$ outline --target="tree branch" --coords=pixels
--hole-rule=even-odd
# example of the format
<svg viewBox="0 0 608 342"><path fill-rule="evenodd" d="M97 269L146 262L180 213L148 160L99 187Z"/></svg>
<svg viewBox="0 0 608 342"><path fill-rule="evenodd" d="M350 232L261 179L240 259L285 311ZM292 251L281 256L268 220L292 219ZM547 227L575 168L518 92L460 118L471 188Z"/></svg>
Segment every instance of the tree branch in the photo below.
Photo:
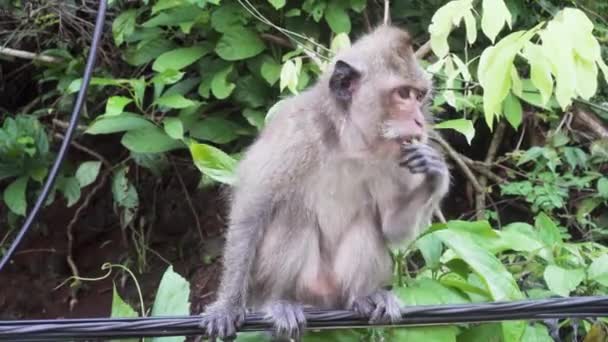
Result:
<svg viewBox="0 0 608 342"><path fill-rule="evenodd" d="M63 60L52 56L36 54L31 52L13 49L5 47L0 47L0 55L2 55L19 58L24 59L36 60L44 62L56 64L62 62Z"/></svg>
<svg viewBox="0 0 608 342"><path fill-rule="evenodd" d="M477 193L483 193L484 191L478 181L476 177L464 161L460 156L459 153L454 150L438 133L434 133L432 137L446 152L451 159L453 160L463 173L469 180L473 187Z"/></svg>
<svg viewBox="0 0 608 342"><path fill-rule="evenodd" d="M499 146L502 141L506 127L505 121L500 121L494 134L489 147L484 163L488 165L492 163L496 155ZM485 202L486 198L487 177L483 173L479 179L479 184L483 190L482 192L477 192L475 200L476 216L478 220L482 220L484 217L483 211L486 206Z"/></svg>
<svg viewBox="0 0 608 342"><path fill-rule="evenodd" d="M418 48L415 53L415 57L418 59L422 59L426 57L431 51L431 45L430 40L429 40Z"/></svg>

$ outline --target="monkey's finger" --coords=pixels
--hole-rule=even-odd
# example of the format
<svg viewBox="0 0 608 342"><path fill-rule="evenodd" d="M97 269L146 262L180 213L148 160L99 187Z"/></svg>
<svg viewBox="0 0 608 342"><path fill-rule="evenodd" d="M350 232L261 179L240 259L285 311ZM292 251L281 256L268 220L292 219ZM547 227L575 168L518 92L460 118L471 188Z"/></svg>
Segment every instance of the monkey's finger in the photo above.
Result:
<svg viewBox="0 0 608 342"><path fill-rule="evenodd" d="M382 303L381 305L377 305L370 318L370 323L375 324L381 323L385 323L386 319L385 314L385 307Z"/></svg>

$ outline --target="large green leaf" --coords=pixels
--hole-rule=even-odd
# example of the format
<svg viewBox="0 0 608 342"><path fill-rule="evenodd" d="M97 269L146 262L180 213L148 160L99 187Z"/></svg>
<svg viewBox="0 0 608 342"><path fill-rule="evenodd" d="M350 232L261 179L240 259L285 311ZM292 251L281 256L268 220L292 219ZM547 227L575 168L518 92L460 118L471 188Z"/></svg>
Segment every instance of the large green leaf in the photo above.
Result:
<svg viewBox="0 0 608 342"><path fill-rule="evenodd" d="M495 301L515 300L519 300L524 298L513 277L496 257L478 244L467 234L455 230L445 229L432 233L437 235L442 241L446 245L457 255L467 263L483 281ZM525 326L523 322L516 321L502 323L503 336L506 342L519 341L524 331Z"/></svg>
<svg viewBox="0 0 608 342"><path fill-rule="evenodd" d="M468 300L458 291L443 285L439 282L428 278L420 278L407 286L394 289L395 293L403 302L406 306L427 305L456 304L461 304L468 303ZM388 331L388 341L420 341L418 340L443 342L444 341L456 341L456 336L459 330L454 326L442 326L444 327L395 328Z"/></svg>
<svg viewBox="0 0 608 342"><path fill-rule="evenodd" d="M566 269L553 264L546 267L543 276L548 288L554 293L567 298L571 292L582 282L585 276L584 270L580 269Z"/></svg>
<svg viewBox="0 0 608 342"><path fill-rule="evenodd" d="M589 279L593 280L604 286L608 286L608 255L604 254L597 258L593 260L593 261L589 267L588 272Z"/></svg>
<svg viewBox="0 0 608 342"><path fill-rule="evenodd" d="M114 115L118 115L122 113L124 109L124 107L133 101L131 98L120 96L113 96L108 99L106 106L105 115L110 116Z"/></svg>
<svg viewBox="0 0 608 342"><path fill-rule="evenodd" d="M458 27L464 17L467 31L467 37L470 43L476 36L476 32L473 34L473 29L474 17L472 21L472 0L457 0L448 2L436 11L431 20L431 24L428 29L431 36L430 39L432 51L439 57L445 57L449 52L449 47L447 39L449 34L454 26Z"/></svg>
<svg viewBox="0 0 608 342"><path fill-rule="evenodd" d="M139 129L156 127L155 125L144 117L140 115L132 113L122 113L121 115L115 116L107 116L103 115L96 118L91 124L85 132L89 134L106 134Z"/></svg>
<svg viewBox="0 0 608 342"><path fill-rule="evenodd" d="M186 147L181 141L173 139L166 134L163 130L157 127L153 127L151 128L147 128L129 131L121 138L121 144L133 152L144 153L158 153Z"/></svg>
<svg viewBox="0 0 608 342"><path fill-rule="evenodd" d="M546 105L553 91L553 80L551 74L551 65L549 59L545 56L544 51L541 46L537 45L538 44L527 43L524 48L523 52L531 66L531 72L530 74L531 80L535 87L539 90L542 97L542 103Z"/></svg>
<svg viewBox="0 0 608 342"><path fill-rule="evenodd" d="M178 71L190 65L195 62L211 50L208 45L199 45L196 46L181 48L165 52L156 59L152 67L156 72L162 72L169 69Z"/></svg>
<svg viewBox="0 0 608 342"><path fill-rule="evenodd" d="M522 121L523 114L523 110L520 102L518 98L511 93L510 92L504 100L503 105L503 109L505 117L509 123L514 129L518 128Z"/></svg>
<svg viewBox="0 0 608 342"><path fill-rule="evenodd" d="M543 212L540 212L535 219L535 226L538 231L539 236L547 245L552 246L555 244L561 244L563 241L561 234L557 226L553 220L547 215Z"/></svg>
<svg viewBox="0 0 608 342"><path fill-rule="evenodd" d="M29 177L25 176L18 178L8 185L4 191L3 196L4 201L8 208L14 213L18 215L25 216L27 204L26 201L26 190Z"/></svg>
<svg viewBox="0 0 608 342"><path fill-rule="evenodd" d="M186 315L190 315L190 304L189 300L190 292L190 286L188 281L174 271L172 266L169 266L165 272L162 278L156 295L151 314L153 316L163 316ZM180 342L186 339L183 337L155 337L150 340L157 342Z"/></svg>
<svg viewBox="0 0 608 342"><path fill-rule="evenodd" d="M340 1L329 1L326 9L325 10L325 19L333 32L337 34L342 33L350 33L351 27L350 17L348 15L345 8Z"/></svg>
<svg viewBox="0 0 608 342"><path fill-rule="evenodd" d="M471 120L465 119L454 119L450 120L444 121L433 126L436 129L453 129L462 134L466 137L468 143L470 144L475 135L475 130Z"/></svg>
<svg viewBox="0 0 608 342"><path fill-rule="evenodd" d="M224 99L231 95L236 86L236 85L228 80L229 75L233 69L233 65L231 64L222 69L216 73L213 77L211 81L211 91L216 98L220 99Z"/></svg>
<svg viewBox="0 0 608 342"><path fill-rule="evenodd" d="M112 24L112 30L113 36L116 46L120 46L124 42L125 38L133 33L135 29L137 12L135 9L130 9L123 12L116 18Z"/></svg>
<svg viewBox="0 0 608 342"><path fill-rule="evenodd" d="M180 94L175 93L168 95L164 95L156 100L155 103L157 105L174 109L180 109L189 107L193 106L197 104L197 102L186 98Z"/></svg>
<svg viewBox="0 0 608 342"><path fill-rule="evenodd" d="M101 161L87 161L80 164L76 172L75 176L79 183L80 187L85 187L93 183L97 177L99 173L101 165Z"/></svg>
<svg viewBox="0 0 608 342"><path fill-rule="evenodd" d="M57 181L57 187L63 194L67 201L67 207L70 207L76 203L80 199L81 193L79 181L76 177L66 177L64 178L59 178Z"/></svg>
<svg viewBox="0 0 608 342"><path fill-rule="evenodd" d="M501 325L494 323L486 323L484 324L476 325L471 327L458 336L457 341L460 342L504 342L501 333Z"/></svg>
<svg viewBox="0 0 608 342"><path fill-rule="evenodd" d="M204 144L190 143L190 151L195 164L203 174L218 182L228 184L233 184L235 180L235 170L237 163L237 161L222 151L212 146Z"/></svg>
<svg viewBox="0 0 608 342"><path fill-rule="evenodd" d="M265 45L255 32L247 28L240 26L236 26L226 31L222 36L216 46L215 51L223 60L233 61L245 59L253 57L259 54L265 49Z"/></svg>
<svg viewBox="0 0 608 342"><path fill-rule="evenodd" d="M512 18L510 12L503 0L483 0L482 3L483 14L481 22L481 28L485 35L494 43L496 37L505 24L506 23L510 29Z"/></svg>
<svg viewBox="0 0 608 342"><path fill-rule="evenodd" d="M225 144L235 140L238 136L238 132L242 129L239 125L232 121L217 117L211 117L204 119L197 122L189 129L190 135L195 138L208 141L219 144Z"/></svg>

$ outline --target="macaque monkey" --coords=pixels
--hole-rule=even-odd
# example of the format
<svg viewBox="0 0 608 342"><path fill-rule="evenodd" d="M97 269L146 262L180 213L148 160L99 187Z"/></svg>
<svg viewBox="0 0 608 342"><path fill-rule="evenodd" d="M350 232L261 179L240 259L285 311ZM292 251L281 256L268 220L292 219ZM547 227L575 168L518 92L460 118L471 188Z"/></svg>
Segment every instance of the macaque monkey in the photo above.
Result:
<svg viewBox="0 0 608 342"><path fill-rule="evenodd" d="M277 113L246 152L237 169L237 181L232 190L223 272L217 300L208 306L200 324L211 339L232 337L243 322L247 308L265 312L274 323L276 337L299 339L306 324L303 308L350 309L374 323L390 323L401 319L401 304L387 287L391 284L392 268L389 246L413 240L430 222L433 210L449 189L449 172L442 155L428 144L429 125L426 110L432 83L416 61L408 32L392 26L383 25L359 39L351 47L341 51L315 85L284 102Z"/></svg>

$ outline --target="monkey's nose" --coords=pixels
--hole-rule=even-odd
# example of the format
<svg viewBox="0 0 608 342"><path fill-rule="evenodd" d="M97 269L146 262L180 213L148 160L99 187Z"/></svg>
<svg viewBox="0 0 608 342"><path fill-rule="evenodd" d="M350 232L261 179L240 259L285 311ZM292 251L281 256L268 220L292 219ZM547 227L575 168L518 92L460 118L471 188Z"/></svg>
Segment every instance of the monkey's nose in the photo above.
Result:
<svg viewBox="0 0 608 342"><path fill-rule="evenodd" d="M423 127L423 121L421 119L415 118L414 121L417 126L421 128Z"/></svg>

